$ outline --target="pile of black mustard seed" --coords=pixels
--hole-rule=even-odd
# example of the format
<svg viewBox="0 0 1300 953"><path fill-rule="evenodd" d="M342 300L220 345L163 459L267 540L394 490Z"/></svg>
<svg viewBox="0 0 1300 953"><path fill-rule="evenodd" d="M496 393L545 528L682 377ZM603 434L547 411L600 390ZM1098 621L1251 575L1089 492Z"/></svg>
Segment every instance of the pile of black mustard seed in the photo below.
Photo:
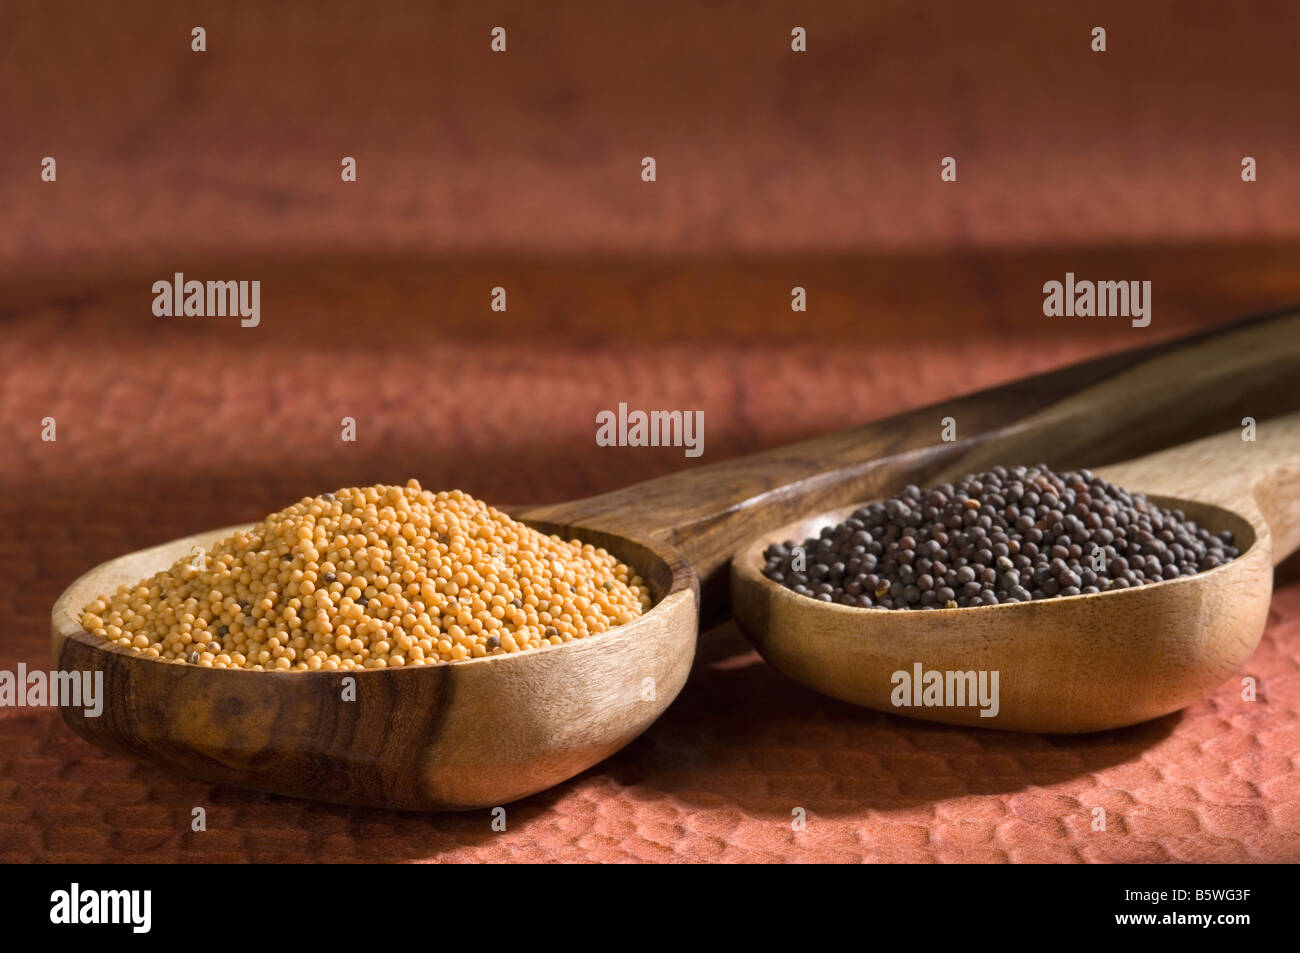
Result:
<svg viewBox="0 0 1300 953"><path fill-rule="evenodd" d="M841 524L824 528L816 539L772 545L765 550L765 576L797 593L826 602L864 608L921 609L970 607L1100 592L1142 585L1208 570L1238 557L1231 532L1213 535L1177 510L1168 510L1085 471L1058 474L1043 466L998 468L925 490L909 484L898 497L864 506Z"/></svg>

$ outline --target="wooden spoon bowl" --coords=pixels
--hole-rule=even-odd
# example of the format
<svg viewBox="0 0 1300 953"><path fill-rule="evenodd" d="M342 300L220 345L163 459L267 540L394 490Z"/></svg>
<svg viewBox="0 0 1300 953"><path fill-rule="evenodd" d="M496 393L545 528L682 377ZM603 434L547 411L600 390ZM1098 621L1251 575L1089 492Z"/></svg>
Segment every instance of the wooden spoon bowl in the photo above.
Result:
<svg viewBox="0 0 1300 953"><path fill-rule="evenodd" d="M933 721L1008 730L1060 733L1088 732L1128 725L1176 711L1210 693L1251 656L1264 630L1271 594L1273 565L1296 547L1300 533L1300 415L1262 424L1258 445L1243 444L1239 431L1096 472L1130 490L1145 490L1154 503L1183 512L1211 532L1231 531L1241 556L1206 572L1121 590L1000 605L930 610L866 609L822 602L795 593L765 577L763 550L773 541L802 541L851 516L860 503L794 522L745 545L732 562L733 611L742 629L769 663L797 682L829 696L869 708ZM976 698L948 696L941 705L918 704L912 688L923 673L997 673L997 705L980 705ZM1179 489L1177 497L1156 492L1163 488Z"/></svg>
<svg viewBox="0 0 1300 953"><path fill-rule="evenodd" d="M418 810L464 809L499 805L548 788L601 761L636 737L663 712L683 686L695 654L699 592L694 574L672 549L583 529L582 538L619 556L648 582L654 601L651 609L634 620L595 636L523 652L432 666L346 672L265 672L213 669L144 657L88 634L80 625L80 610L99 595L164 570L199 546L203 549L243 527L230 527L180 539L104 563L77 580L60 598L53 612L54 656L65 670L102 671L110 700L100 717L88 717L81 708L64 708L64 718L77 733L101 746L202 779L324 800ZM568 527L528 521L535 529L571 538Z"/></svg>
<svg viewBox="0 0 1300 953"><path fill-rule="evenodd" d="M1262 634L1271 592L1272 561L1267 544L1259 542L1250 524L1226 510L1155 497L1160 506L1178 507L1212 531L1231 529L1239 545L1251 542L1241 557L1204 573L1111 592L991 606L930 610L870 610L820 602L795 593L763 576L763 550L773 539L801 541L851 516L854 505L790 524L746 548L733 562L733 607L738 622L764 659L793 680L831 697L873 709L946 723L1031 732L1088 732L1143 721L1179 709L1209 693L1250 656ZM997 715L982 717L980 707L894 707L895 671L913 677L918 661L926 672L999 672Z"/></svg>

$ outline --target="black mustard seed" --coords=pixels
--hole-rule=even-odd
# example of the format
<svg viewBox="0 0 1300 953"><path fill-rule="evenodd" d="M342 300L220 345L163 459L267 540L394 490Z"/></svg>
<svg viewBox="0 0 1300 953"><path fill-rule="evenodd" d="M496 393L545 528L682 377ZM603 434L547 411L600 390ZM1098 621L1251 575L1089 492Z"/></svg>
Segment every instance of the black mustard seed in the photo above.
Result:
<svg viewBox="0 0 1300 953"><path fill-rule="evenodd" d="M1143 585L1209 570L1240 556L1230 532L1212 534L1178 511L1161 508L1140 494L1117 487L1085 470L1058 474L1043 465L995 468L926 490L909 484L898 497L861 507L840 525L827 527L802 543L774 543L765 550L764 575L788 589L819 601L863 608L930 609L980 606L1101 592Z"/></svg>

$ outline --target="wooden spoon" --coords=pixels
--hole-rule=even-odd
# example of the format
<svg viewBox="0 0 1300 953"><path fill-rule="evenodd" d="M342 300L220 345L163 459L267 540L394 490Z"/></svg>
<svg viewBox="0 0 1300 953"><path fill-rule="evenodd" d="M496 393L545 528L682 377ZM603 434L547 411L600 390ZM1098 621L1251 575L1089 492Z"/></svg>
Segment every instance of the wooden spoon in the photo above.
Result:
<svg viewBox="0 0 1300 953"><path fill-rule="evenodd" d="M1240 429L1095 472L1118 486L1145 493L1161 506L1180 509L1211 532L1231 531L1242 556L1212 570L1136 588L1019 603L945 610L870 610L825 603L794 593L763 576L763 550L774 539L800 542L849 517L856 505L793 522L742 547L732 564L734 614L741 627L767 661L794 680L824 694L873 709L949 723L1021 731L1075 733L1119 727L1174 712L1212 692L1252 654L1264 630L1272 588L1273 566L1300 546L1300 413L1259 424L1256 442L1245 442ZM935 696L940 706L916 705L917 673L998 672L996 706L969 697Z"/></svg>
<svg viewBox="0 0 1300 953"><path fill-rule="evenodd" d="M648 582L655 600L652 611L598 636L531 651L435 666L344 673L219 670L147 659L84 632L79 623L81 609L97 596L149 576L243 528L233 526L192 536L106 562L81 577L61 596L53 611L54 655L63 670L103 671L108 702L100 718L88 718L81 709L63 708L65 720L79 733L100 745L203 778L326 800L417 809L454 809L499 805L556 784L610 755L642 732L680 692L694 657L699 587L679 555L650 541L640 542L583 529L582 540L614 550ZM566 527L529 520L536 529L568 535Z"/></svg>
<svg viewBox="0 0 1300 953"><path fill-rule="evenodd" d="M103 563L75 582L54 605L53 656L62 670L103 671L108 700L100 718L64 707L63 718L77 733L106 748L206 780L337 802L419 810L495 806L559 783L610 755L645 729L679 693L692 663L701 599L706 620L726 611L726 565L740 541L797 517L920 481L998 448L1012 459L1033 458L1061 467L1084 457L1098 463L1213 432L1262 407L1283 411L1300 406L1293 379L1300 370L1300 314L1291 311L1244 321L1183 340L1095 360L787 448L697 468L578 502L523 510L515 514L540 529L602 545L637 569L650 585L656 602L646 615L601 635L535 651L430 667L349 673L267 673L210 669L146 659L97 639L80 629L79 613L94 597L152 574L237 528L202 533ZM939 443L941 420L956 418L960 440Z"/></svg>

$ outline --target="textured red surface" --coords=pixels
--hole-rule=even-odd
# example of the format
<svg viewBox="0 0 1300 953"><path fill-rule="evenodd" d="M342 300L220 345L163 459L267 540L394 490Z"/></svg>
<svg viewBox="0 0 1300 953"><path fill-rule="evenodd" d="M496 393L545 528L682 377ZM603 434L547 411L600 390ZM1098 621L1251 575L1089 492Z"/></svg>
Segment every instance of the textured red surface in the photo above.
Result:
<svg viewBox="0 0 1300 953"><path fill-rule="evenodd" d="M277 320L253 331L165 323L141 314L137 292L108 288L19 307L6 320L0 358L6 368L0 424L11 437L1 468L0 668L47 664L48 610L62 588L85 569L117 554L208 527L253 519L302 495L353 483L420 477L428 486L462 486L492 501L541 501L582 496L692 464L674 451L610 450L594 446L592 410L618 400L706 410L706 461L853 423L1130 343L1132 334L1045 337L1031 331L999 345L991 331L1016 311L1013 290L1046 266L1035 261L915 265L914 281L966 286L972 274L1005 274L981 296L955 299L942 321L956 321L972 345L953 348L946 337L905 348L896 329L932 321L885 293L898 264L822 269L817 284L829 301L876 301L881 334L832 340L824 330L796 339L724 332L760 307L771 263L699 275L696 269L514 267L537 300L585 300L558 335L503 335L487 347L471 311L443 313L435 333L417 317L482 287L476 269L421 268L419 281L395 265L340 279L353 292L337 296L331 283L285 272ZM493 833L488 814L421 816L327 806L196 783L102 753L73 735L53 712L0 708L0 860L218 861L223 860L1300 860L1300 587L1294 581L1276 595L1267 636L1245 671L1260 681L1260 702L1241 702L1235 680L1187 711L1138 727L1080 738L1023 736L948 728L854 709L791 685L755 657L730 623L705 635L691 681L663 718L626 750L568 783L509 807L507 832ZM1260 288L1300 296L1299 279L1267 256L1222 254L1200 280L1209 292L1200 306L1165 316L1164 333L1193 330L1226 302L1265 301ZM648 320L661 293L687 314L711 310L724 333L704 341ZM1146 266L1169 280L1198 266L1194 256L1152 257ZM831 335L851 330L853 307L828 308ZM358 443L340 444L337 423L344 414L358 418ZM406 287L404 313L384 310L392 287ZM208 808L208 832L189 831L192 807ZM39 441L41 417L58 420L58 442ZM1107 832L1092 833L1090 811L1106 808ZM792 832L792 810L806 809L808 829Z"/></svg>
<svg viewBox="0 0 1300 953"><path fill-rule="evenodd" d="M1014 735L935 726L832 703L787 682L749 653L731 623L707 635L689 686L662 719L626 750L568 783L508 807L507 831L493 833L488 813L423 816L318 805L186 781L100 753L70 734L54 714L3 714L0 727L0 860L119 861L724 861L1288 861L1300 861L1300 583L1277 594L1268 634L1245 670L1262 681L1259 702L1242 702L1232 682L1204 702L1153 723L1081 738ZM193 806L206 807L209 830L198 834L188 829ZM796 807L807 812L807 828L795 834L790 821ZM1106 809L1107 831L1092 831L1092 811Z"/></svg>
<svg viewBox="0 0 1300 953"><path fill-rule="evenodd" d="M731 624L708 634L689 685L661 721L624 751L578 778L508 808L506 832L493 833L488 813L424 816L316 805L187 782L99 753L71 735L54 715L7 715L0 719L3 806L0 815L0 860L261 861L439 860L608 861L1298 861L1300 853L1300 584L1277 595L1268 635L1245 670L1263 682L1260 702L1241 702L1232 683L1185 712L1140 726L1083 738L1024 736L934 726L832 703L783 680L749 652ZM208 832L189 831L190 810L201 805L208 810ZM1107 831L1091 831L1093 809L1106 809ZM792 810L807 811L807 829L791 831Z"/></svg>

